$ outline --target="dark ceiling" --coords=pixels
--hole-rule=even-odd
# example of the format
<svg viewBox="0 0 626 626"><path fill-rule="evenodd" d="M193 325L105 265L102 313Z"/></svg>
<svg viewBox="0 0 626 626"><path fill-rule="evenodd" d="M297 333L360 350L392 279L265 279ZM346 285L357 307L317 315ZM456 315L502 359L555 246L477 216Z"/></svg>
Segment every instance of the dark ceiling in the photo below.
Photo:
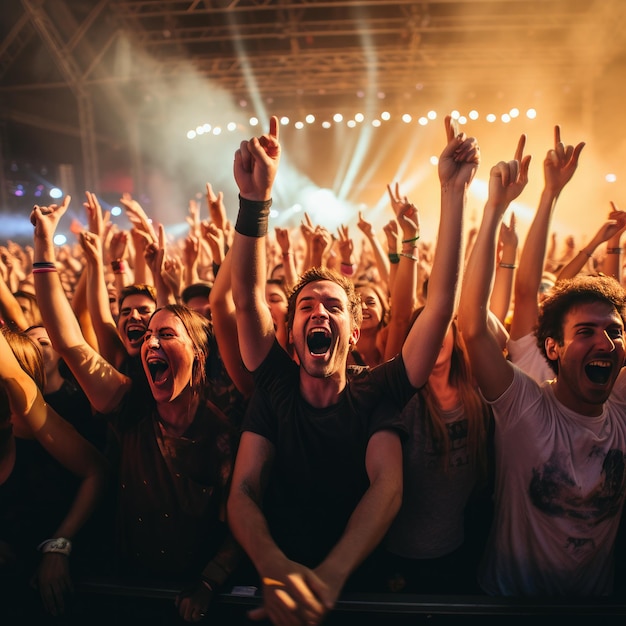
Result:
<svg viewBox="0 0 626 626"><path fill-rule="evenodd" d="M190 126L194 125L192 104L216 117L223 113L225 93L245 115L275 113L296 118L310 112L322 117L342 108L385 108L393 114L408 112L417 115L420 107L473 106L514 97L533 107L537 98L550 102L556 116L572 117L591 131L601 130L600 120L614 120L615 133L622 130L626 3L621 0L433 0L426 2L379 0L91 0L2 0L0 7L0 126L4 179L2 200L5 205L13 171L25 161L54 169L64 162L75 168L78 188L98 189L109 170L124 167L136 181L161 148L147 145L144 138L154 130L174 121L173 111L185 105ZM195 83L182 81L193 75Z"/></svg>

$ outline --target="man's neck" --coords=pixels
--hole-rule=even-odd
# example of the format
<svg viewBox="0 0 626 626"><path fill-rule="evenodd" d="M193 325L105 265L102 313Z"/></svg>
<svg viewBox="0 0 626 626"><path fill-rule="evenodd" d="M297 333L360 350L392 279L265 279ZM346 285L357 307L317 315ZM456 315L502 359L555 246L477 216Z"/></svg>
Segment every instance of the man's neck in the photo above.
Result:
<svg viewBox="0 0 626 626"><path fill-rule="evenodd" d="M331 376L322 378L309 376L302 368L300 374L300 392L305 401L316 408L323 408L331 406L337 403L340 395L345 388L346 384L346 376L345 371L340 374L338 373Z"/></svg>

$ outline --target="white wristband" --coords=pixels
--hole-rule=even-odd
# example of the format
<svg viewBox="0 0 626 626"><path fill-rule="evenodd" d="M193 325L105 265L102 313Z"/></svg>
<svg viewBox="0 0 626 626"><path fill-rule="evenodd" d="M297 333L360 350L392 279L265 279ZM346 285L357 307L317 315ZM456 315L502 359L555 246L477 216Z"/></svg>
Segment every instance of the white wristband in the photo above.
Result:
<svg viewBox="0 0 626 626"><path fill-rule="evenodd" d="M62 538L52 538L44 541L38 545L37 549L43 553L57 553L69 556L72 550L72 543L68 539Z"/></svg>

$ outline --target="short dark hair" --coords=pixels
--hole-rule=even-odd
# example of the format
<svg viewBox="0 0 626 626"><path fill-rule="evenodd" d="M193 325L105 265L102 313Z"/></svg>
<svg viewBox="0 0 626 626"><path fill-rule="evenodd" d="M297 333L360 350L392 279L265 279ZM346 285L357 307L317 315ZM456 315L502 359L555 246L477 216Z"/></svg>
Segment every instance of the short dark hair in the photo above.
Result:
<svg viewBox="0 0 626 626"><path fill-rule="evenodd" d="M603 302L613 307L626 325L626 292L619 282L612 277L604 275L585 275L581 274L569 279L558 281L555 285L549 297L544 300L539 309L538 322L535 331L537 345L553 371L558 374L558 363L547 358L545 343L546 339L550 337L556 341L558 345L563 345L564 337L564 330L563 326L566 315L573 309L581 305L597 302Z"/></svg>
<svg viewBox="0 0 626 626"><path fill-rule="evenodd" d="M287 324L288 330L292 329L297 298L299 294L305 286L313 282L328 281L334 282L344 290L348 299L349 307L353 322L351 327L359 329L362 322L362 313L361 300L359 295L356 291L352 281L335 271L325 267L324 266L310 268L303 273L298 281L289 294L287 317Z"/></svg>
<svg viewBox="0 0 626 626"><path fill-rule="evenodd" d="M121 291L118 300L118 306L122 309L122 305L125 298L131 295L144 295L153 300L156 305L157 301L157 296L156 289L153 285L141 283L133 284L124 286Z"/></svg>
<svg viewBox="0 0 626 626"><path fill-rule="evenodd" d="M208 298L211 292L212 284L207 282L197 282L189 285L184 288L181 293L181 299L184 303L188 303L191 298L198 297L204 297Z"/></svg>

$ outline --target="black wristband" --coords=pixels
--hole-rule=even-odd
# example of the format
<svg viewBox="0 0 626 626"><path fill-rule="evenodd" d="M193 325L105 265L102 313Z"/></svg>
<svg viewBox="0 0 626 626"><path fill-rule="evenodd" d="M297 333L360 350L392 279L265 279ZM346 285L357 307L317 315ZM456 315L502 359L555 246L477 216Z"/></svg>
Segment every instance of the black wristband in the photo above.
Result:
<svg viewBox="0 0 626 626"><path fill-rule="evenodd" d="M235 226L235 230L239 233L246 236L258 238L266 236L268 231L269 216L272 199L265 201L254 201L243 198L239 194L239 210Z"/></svg>

